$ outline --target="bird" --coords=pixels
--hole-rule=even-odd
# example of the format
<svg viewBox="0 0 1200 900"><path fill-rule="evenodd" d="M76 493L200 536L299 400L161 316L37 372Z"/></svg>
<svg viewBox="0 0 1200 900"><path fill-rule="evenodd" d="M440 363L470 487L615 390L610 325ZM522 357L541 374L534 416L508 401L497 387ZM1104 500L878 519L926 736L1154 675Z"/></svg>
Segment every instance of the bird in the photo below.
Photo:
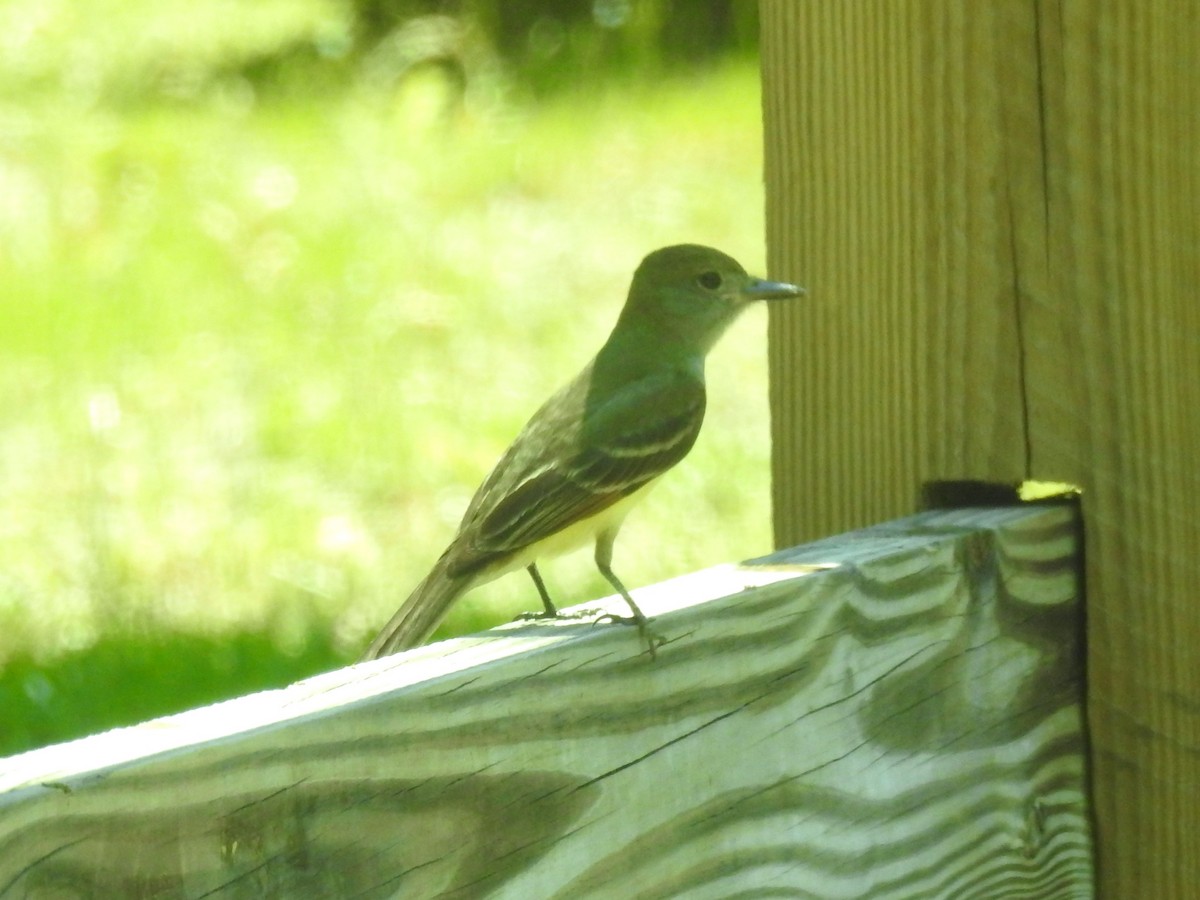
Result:
<svg viewBox="0 0 1200 900"><path fill-rule="evenodd" d="M463 593L523 567L532 578L544 608L536 617L558 617L536 563L593 543L597 569L623 599L632 615L604 617L638 626L653 656L660 639L647 635L647 619L612 569L613 544L626 514L664 474L688 455L700 431L706 408L705 357L726 329L752 301L794 298L805 293L800 286L753 277L732 257L707 245L679 244L652 251L637 267L615 326L593 359L536 411L471 498L454 539L372 642L362 658L374 659L424 644Z"/></svg>

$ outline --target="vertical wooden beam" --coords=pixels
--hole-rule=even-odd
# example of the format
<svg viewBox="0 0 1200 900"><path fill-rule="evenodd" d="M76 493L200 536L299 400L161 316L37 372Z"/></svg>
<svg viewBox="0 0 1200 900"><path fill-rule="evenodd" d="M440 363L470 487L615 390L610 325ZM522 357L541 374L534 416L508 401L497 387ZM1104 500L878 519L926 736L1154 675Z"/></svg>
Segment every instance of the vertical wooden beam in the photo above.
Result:
<svg viewBox="0 0 1200 900"><path fill-rule="evenodd" d="M1094 793L1100 833L1099 864L1106 897L1195 897L1200 887L1200 513L1200 123L1200 8L1191 2L1061 3L1061 98L1051 97L1064 123L1056 132L1050 245L1052 295L1032 309L1031 329L1047 343L1029 356L1033 442L1039 471L1060 472L1085 487L1089 594L1089 712L1094 748Z"/></svg>
<svg viewBox="0 0 1200 900"><path fill-rule="evenodd" d="M763 1L768 248L772 273L808 284L810 302L778 313L772 333L777 541L786 544L907 512L924 481L952 478L1065 480L1082 487L1088 560L1090 719L1103 896L1190 897L1200 877L1200 564L1200 467L1193 458L1200 443L1200 89L1200 7L1185 0L985 0L973 4L915 0L837 3Z"/></svg>
<svg viewBox="0 0 1200 900"><path fill-rule="evenodd" d="M1025 472L1024 421L1020 376L1019 322L1014 313L1014 191L1026 189L1003 178L1008 147L1038 146L1037 95L1013 45L1033 51L1031 15L1014 4L935 4L931 3L764 4L769 248L773 271L793 273L811 288L812 299L799 314L777 320L770 345L775 372L776 528L782 545L911 510L923 477L980 477L1019 480Z"/></svg>

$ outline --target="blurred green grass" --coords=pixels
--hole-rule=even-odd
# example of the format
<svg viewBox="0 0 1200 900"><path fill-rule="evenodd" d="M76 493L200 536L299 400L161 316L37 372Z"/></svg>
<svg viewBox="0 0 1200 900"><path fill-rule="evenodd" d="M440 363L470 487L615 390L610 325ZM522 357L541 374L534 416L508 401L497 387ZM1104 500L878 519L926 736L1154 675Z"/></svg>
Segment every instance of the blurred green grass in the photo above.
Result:
<svg viewBox="0 0 1200 900"><path fill-rule="evenodd" d="M645 252L670 242L697 241L721 247L761 274L764 257L758 79L752 64L733 63L652 84L600 83L534 106L511 97L480 108L445 103L437 79L381 94L354 89L269 102L226 84L188 102L52 104L39 89L0 108L0 754L278 684L351 661L444 548L472 491L531 412L592 355L614 320L633 269ZM626 523L614 563L628 585L642 585L714 563L759 554L770 548L765 312L755 309L713 354L707 427L694 452ZM475 591L450 615L442 635L480 629L539 603L519 573ZM545 566L550 591L565 604L609 593L584 554Z"/></svg>

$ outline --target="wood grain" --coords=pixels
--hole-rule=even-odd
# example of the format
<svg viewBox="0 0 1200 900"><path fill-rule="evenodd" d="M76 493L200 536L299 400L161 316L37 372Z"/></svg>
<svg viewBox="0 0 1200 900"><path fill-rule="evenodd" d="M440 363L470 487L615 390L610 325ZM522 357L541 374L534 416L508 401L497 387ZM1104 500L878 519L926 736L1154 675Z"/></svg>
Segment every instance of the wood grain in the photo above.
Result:
<svg viewBox="0 0 1200 900"><path fill-rule="evenodd" d="M1200 7L1182 0L932 3L921 0L856 3L764 2L764 98L770 271L810 287L807 304L774 311L771 337L776 539L786 544L908 512L923 482L962 478L1013 483L1025 478L1071 482L1083 489L1088 588L1089 696L1102 894L1109 897L1192 898L1200 880L1200 598L1200 468L1194 459L1200 438L1200 101Z"/></svg>
<svg viewBox="0 0 1200 900"><path fill-rule="evenodd" d="M823 541L740 567L724 566L639 592L639 601L669 640L651 663L631 630L574 623L513 626L332 673L291 687L0 762L0 897L390 897L617 898L775 896L826 898L1073 898L1088 894L1092 869L1085 789L1077 522L1069 506L932 513Z"/></svg>

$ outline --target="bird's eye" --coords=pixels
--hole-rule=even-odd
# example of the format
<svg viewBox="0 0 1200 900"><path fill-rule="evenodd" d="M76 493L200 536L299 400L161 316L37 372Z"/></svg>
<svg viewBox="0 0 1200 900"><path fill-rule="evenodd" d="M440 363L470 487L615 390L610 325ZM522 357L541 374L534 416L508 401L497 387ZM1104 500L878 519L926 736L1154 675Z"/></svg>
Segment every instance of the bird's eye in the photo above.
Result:
<svg viewBox="0 0 1200 900"><path fill-rule="evenodd" d="M714 290L720 287L722 283L722 279L719 273L712 271L707 271L697 276L696 280L699 285L708 290Z"/></svg>

